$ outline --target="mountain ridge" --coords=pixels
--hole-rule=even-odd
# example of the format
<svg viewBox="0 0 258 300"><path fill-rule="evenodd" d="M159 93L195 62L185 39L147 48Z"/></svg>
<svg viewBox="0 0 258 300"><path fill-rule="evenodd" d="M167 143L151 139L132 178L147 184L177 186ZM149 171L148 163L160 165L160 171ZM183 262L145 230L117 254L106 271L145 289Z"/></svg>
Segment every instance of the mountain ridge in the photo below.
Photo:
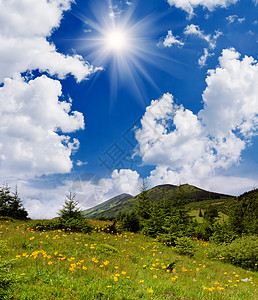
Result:
<svg viewBox="0 0 258 300"><path fill-rule="evenodd" d="M148 190L147 189L147 193L148 199L154 203L159 202L165 200L173 201L180 194L181 202L182 200L184 205L189 205L193 203L199 204L200 208L202 202L211 202L223 204L225 201L230 200L235 197L230 195L225 194L212 192L204 190L189 184L184 184L179 186L168 184L158 185ZM116 217L120 213L126 213L132 210L138 199L137 196L139 195L134 196L127 194L121 194L106 201L96 206L84 211L84 215L88 218L92 218L94 219L102 217Z"/></svg>

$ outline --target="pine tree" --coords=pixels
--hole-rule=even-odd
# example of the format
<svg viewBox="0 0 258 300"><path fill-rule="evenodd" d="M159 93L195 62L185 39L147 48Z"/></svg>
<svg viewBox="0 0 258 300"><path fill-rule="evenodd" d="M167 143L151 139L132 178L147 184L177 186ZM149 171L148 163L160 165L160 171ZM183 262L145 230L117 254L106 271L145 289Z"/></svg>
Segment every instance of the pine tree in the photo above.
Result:
<svg viewBox="0 0 258 300"><path fill-rule="evenodd" d="M137 196L138 200L136 206L136 212L138 216L142 219L149 219L150 217L150 202L148 197L148 193L147 189L148 187L144 180L143 179L142 185L140 188L140 194Z"/></svg>
<svg viewBox="0 0 258 300"><path fill-rule="evenodd" d="M64 204L62 209L60 210L58 214L60 217L60 218L65 220L70 219L79 219L83 218L83 215L81 211L78 207L78 202L75 201L75 199L76 195L74 193L70 192L67 196L66 194L67 199Z"/></svg>
<svg viewBox="0 0 258 300"><path fill-rule="evenodd" d="M23 220L27 218L28 214L26 210L24 208L21 201L20 196L19 198L17 187L16 187L15 191L12 196L11 192L11 188L7 185L9 184L4 184L0 189L0 215L5 216L11 217L17 219L21 219Z"/></svg>

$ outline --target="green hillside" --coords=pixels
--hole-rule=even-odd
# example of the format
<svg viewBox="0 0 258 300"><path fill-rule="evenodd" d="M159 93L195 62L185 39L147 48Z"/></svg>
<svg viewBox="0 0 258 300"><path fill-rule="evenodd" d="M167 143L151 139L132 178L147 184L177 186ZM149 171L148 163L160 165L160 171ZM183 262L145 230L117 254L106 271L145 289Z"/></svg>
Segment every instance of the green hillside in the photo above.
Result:
<svg viewBox="0 0 258 300"><path fill-rule="evenodd" d="M235 198L234 197L227 195L206 191L188 184L178 186L166 184L164 185L160 185L150 189L147 191L148 199L153 203L158 203L166 199L172 202L173 201L180 198L180 202L181 201L188 206L190 210L196 210L194 209L204 208L208 205L213 203L217 206L219 211L225 211L225 203ZM101 217L114 217L118 215L118 213L125 213L131 211L137 202L137 196L133 197L123 197L124 194L107 201L97 206L85 211L84 213L87 218L91 218L95 219ZM189 206L194 204L193 209Z"/></svg>
<svg viewBox="0 0 258 300"><path fill-rule="evenodd" d="M106 216L104 215L103 215L106 211L110 209L114 209L118 206L123 204L124 202L133 197L132 195L123 193L125 194L123 194L119 195L108 200L92 208L88 209L83 212L86 218L90 218L93 219L97 218L101 216ZM113 215L109 215L107 216L111 216Z"/></svg>

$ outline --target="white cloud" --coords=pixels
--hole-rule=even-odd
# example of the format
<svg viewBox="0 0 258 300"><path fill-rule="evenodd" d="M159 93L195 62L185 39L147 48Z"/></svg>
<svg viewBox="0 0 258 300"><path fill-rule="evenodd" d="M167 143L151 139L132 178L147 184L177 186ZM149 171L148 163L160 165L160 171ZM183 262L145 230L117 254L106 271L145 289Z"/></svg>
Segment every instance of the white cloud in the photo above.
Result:
<svg viewBox="0 0 258 300"><path fill-rule="evenodd" d="M84 165L87 165L88 163L89 162L84 162L80 160L77 160L76 165L80 167Z"/></svg>
<svg viewBox="0 0 258 300"><path fill-rule="evenodd" d="M11 77L16 73L21 73L30 70L37 69L48 72L52 75L57 74L61 79L70 73L75 76L78 81L80 81L93 72L93 67L83 61L82 57L78 55L70 56L61 54L57 52L55 46L46 39L52 34L50 33L59 26L64 11L70 9L71 0L58 0L54 1L40 0L36 1L30 0L15 0L11 1L1 1L0 6L0 42L1 46L0 53L0 82L7 77Z"/></svg>
<svg viewBox="0 0 258 300"><path fill-rule="evenodd" d="M187 25L187 26L184 31L184 34L188 36L190 35L194 35L204 40L209 44L209 49L204 47L204 54L199 58L198 63L201 66L199 67L204 67L206 64L208 58L214 55L214 54L209 52L209 50L210 49L213 50L216 48L217 39L222 35L222 32L218 30L217 29L213 35L213 36L209 34L205 34L200 28L198 25L190 24L192 25Z"/></svg>
<svg viewBox="0 0 258 300"><path fill-rule="evenodd" d="M55 75L59 79L63 79L69 74L73 75L77 81L81 81L96 70L76 54L71 56L58 53L54 44L49 41L53 31L59 27L64 12L70 9L73 0L13 0L11 1L0 1L0 83L4 83L0 90L0 101L1 105L0 116L0 173L4 178L14 176L21 176L25 177L45 174L70 172L72 167L71 155L79 146L79 141L71 138L66 134L84 128L84 119L81 113L71 111L72 100L65 101L62 94L62 87L60 82L49 78L45 75L35 78L31 75L33 70L43 71L50 75ZM20 74L26 72L28 76L22 79Z"/></svg>
<svg viewBox="0 0 258 300"><path fill-rule="evenodd" d="M184 45L184 43L178 39L178 37L173 35L173 34L172 30L169 30L167 36L164 38L157 44L158 46L171 47L174 45L178 46L179 47Z"/></svg>
<svg viewBox="0 0 258 300"><path fill-rule="evenodd" d="M51 75L57 75L61 80L69 73L74 75L78 81L80 81L93 72L93 67L83 61L82 57L78 55L70 56L58 53L54 45L49 43L46 39L41 37L27 38L22 38L6 37L0 35L0 42L1 46L0 51L0 83L5 78L14 76L15 73L22 73L31 70L38 69L41 71L46 71Z"/></svg>
<svg viewBox="0 0 258 300"><path fill-rule="evenodd" d="M240 56L233 48L224 50L219 60L220 65L214 70L210 70L206 79L207 87L203 94L204 108L196 115L189 110L175 104L171 94L165 94L160 99L152 101L141 121L142 127L136 131L136 137L139 143L138 153L145 164L158 166L149 177L170 179L174 183L190 181L198 185L205 179L213 177L221 168L228 168L241 160L241 153L247 146L251 138L257 134L258 124L258 63L251 57L245 56L241 61Z"/></svg>
<svg viewBox="0 0 258 300"><path fill-rule="evenodd" d="M232 23L236 21L237 22L241 24L242 23L247 19L245 17L241 18L238 17L238 15L231 15L227 17L226 16L226 20L230 23Z"/></svg>
<svg viewBox="0 0 258 300"><path fill-rule="evenodd" d="M214 55L214 53L209 53L208 49L206 47L204 50L204 54L199 58L198 63L200 66L200 67L204 67L206 64L208 58Z"/></svg>
<svg viewBox="0 0 258 300"><path fill-rule="evenodd" d="M118 5L113 5L115 6L110 5L109 10L109 17L111 18L115 18L121 15L123 11L123 10L118 7Z"/></svg>
<svg viewBox="0 0 258 300"><path fill-rule="evenodd" d="M135 171L123 169L121 170L114 170L110 178L101 178L95 174L87 173L83 174L74 180L60 180L54 185L55 179L50 177L45 179L40 178L35 180L32 182L28 180L22 180L18 182L18 191L26 209L28 211L31 218L51 218L56 217L59 210L63 205L67 195L70 191L74 192L76 196L75 200L78 202L81 209L86 209L98 205L104 201L123 193L127 193L133 195L138 195L141 184L139 174ZM13 185L17 184L16 180Z"/></svg>
<svg viewBox="0 0 258 300"><path fill-rule="evenodd" d="M77 149L79 145L78 140L69 138L65 133L69 133L84 128L84 119L82 114L78 112L71 112L71 102L63 101L59 98L62 94L60 82L43 76L27 82L19 76L14 79L6 79L3 87L0 88L0 133L1 139L0 146L0 173L2 176L9 175L18 176L22 174L29 176L54 173L60 173L69 172L72 167L72 162L70 158L72 151Z"/></svg>
<svg viewBox="0 0 258 300"><path fill-rule="evenodd" d="M187 35L194 35L199 37L199 38L203 39L208 43L210 48L213 49L215 49L216 45L216 42L218 38L222 35L222 32L217 30L213 36L209 35L211 34L206 35L200 28L198 25L190 24L192 25L187 25L187 26L184 31L184 34Z"/></svg>
<svg viewBox="0 0 258 300"><path fill-rule="evenodd" d="M257 5L258 5L258 0L253 0L254 4Z"/></svg>
<svg viewBox="0 0 258 300"><path fill-rule="evenodd" d="M189 14L189 18L191 18L194 14L194 9L199 6L203 6L202 7L207 9L210 11L212 11L217 8L222 7L220 8L225 8L229 6L238 2L238 0L167 0L168 3L172 6L174 6L181 9L185 11Z"/></svg>
<svg viewBox="0 0 258 300"><path fill-rule="evenodd" d="M130 194L135 195L139 193L140 181L139 174L135 171L133 171L129 169L123 169L119 170L114 170L111 176L111 179L104 179L105 184L108 188L107 196L109 194L109 198L123 193L127 193Z"/></svg>

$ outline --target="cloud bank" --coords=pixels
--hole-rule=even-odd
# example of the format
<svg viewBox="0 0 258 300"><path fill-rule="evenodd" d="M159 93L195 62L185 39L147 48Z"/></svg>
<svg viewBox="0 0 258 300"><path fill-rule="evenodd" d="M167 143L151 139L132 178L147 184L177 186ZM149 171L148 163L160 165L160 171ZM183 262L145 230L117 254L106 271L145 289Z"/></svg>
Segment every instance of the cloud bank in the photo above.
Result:
<svg viewBox="0 0 258 300"><path fill-rule="evenodd" d="M95 71L80 55L69 56L58 52L55 46L50 40L52 32L59 27L64 12L70 9L73 0L13 0L0 2L0 81L1 85L0 90L0 174L4 177L8 176L27 177L39 176L43 174L62 173L70 172L72 168L71 154L79 147L79 141L75 139L70 139L68 133L84 128L84 119L82 114L76 111L72 111L72 99L66 99L62 94L62 88L60 80L65 78L69 74L73 75L78 82L84 79ZM46 73L46 75L33 76L32 70ZM55 80L48 76L56 76ZM20 74L26 74L23 78Z"/></svg>
<svg viewBox="0 0 258 300"><path fill-rule="evenodd" d="M175 103L172 95L168 93L163 95L160 99L152 101L141 120L141 127L136 132L136 137L139 143L137 151L145 164L158 166L151 173L149 180L159 182L171 182L175 183L190 182L203 186L203 181L216 175L217 170L226 169L240 161L242 152L249 144L253 136L257 135L258 123L258 63L251 57L246 56L241 59L239 54L234 48L223 50L219 62L219 66L214 70L208 71L208 76L206 80L207 86L203 94L204 108L196 115L191 111Z"/></svg>

